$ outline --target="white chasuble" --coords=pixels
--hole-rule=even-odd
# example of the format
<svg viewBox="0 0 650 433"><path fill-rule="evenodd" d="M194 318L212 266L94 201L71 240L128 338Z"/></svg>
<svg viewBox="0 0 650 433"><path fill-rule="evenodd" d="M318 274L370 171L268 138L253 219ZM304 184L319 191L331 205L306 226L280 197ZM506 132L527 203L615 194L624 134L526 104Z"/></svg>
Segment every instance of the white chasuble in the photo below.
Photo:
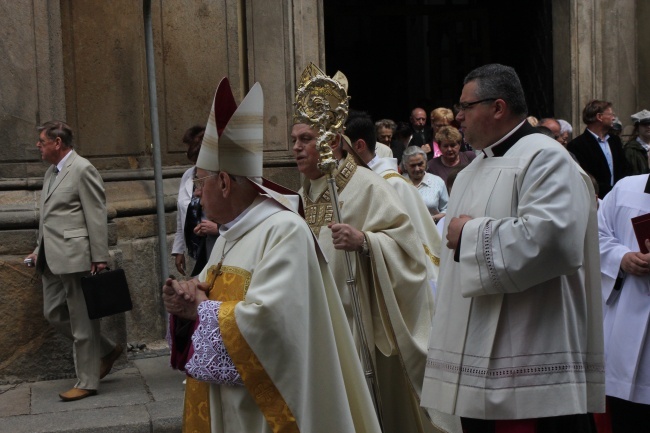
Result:
<svg viewBox="0 0 650 433"><path fill-rule="evenodd" d="M650 194L644 191L648 182L648 174L622 178L605 197L598 211L602 282L603 284L605 348L606 382L606 393L611 396L637 403L650 404L650 345L648 341L648 326L650 322L650 277L627 274L620 270L621 260L626 253L641 251L630 219L650 212ZM614 289L618 276L623 279L620 288Z"/></svg>
<svg viewBox="0 0 650 433"><path fill-rule="evenodd" d="M210 384L210 412L212 432L228 433L241 432L378 432L379 428L352 338L335 285L324 258L318 251L312 234L302 218L270 199L259 196L240 220L221 233L207 265L198 278L202 281L213 281L210 297L222 302L218 314L218 323L225 346L245 386Z"/></svg>
<svg viewBox="0 0 650 433"><path fill-rule="evenodd" d="M464 214L473 217L464 226L461 235L459 261L454 261L454 250L443 248L438 286L437 308L432 327L422 397L423 406L466 417L484 419L517 419L604 411L602 316L595 196L589 179L555 140L534 133L520 139L501 157L479 156L458 175L452 192L443 234L444 239L450 219Z"/></svg>
<svg viewBox="0 0 650 433"><path fill-rule="evenodd" d="M375 363L383 409L384 433L398 432L437 431L419 406L419 399L426 358L426 346L433 313L433 295L427 281L427 274L422 244L395 190L377 174L356 165L350 155L340 165L335 176L342 221L363 232L368 242L369 256L351 253L354 276L360 298L364 327ZM301 192L305 206L305 218L317 237L334 275L350 328L358 336L352 313L351 298L347 284L346 265L344 251L334 249L331 230L326 226L334 220L329 192L322 177L314 182L306 181Z"/></svg>
<svg viewBox="0 0 650 433"><path fill-rule="evenodd" d="M411 182L399 174L397 170L397 160L394 158L377 158L376 163L372 165L371 169L385 179L396 191L401 201L403 210L408 214L416 232L421 241L425 256L425 262L427 269L427 276L435 298L435 292L436 284L439 272L441 243L441 238L432 218L417 189Z"/></svg>

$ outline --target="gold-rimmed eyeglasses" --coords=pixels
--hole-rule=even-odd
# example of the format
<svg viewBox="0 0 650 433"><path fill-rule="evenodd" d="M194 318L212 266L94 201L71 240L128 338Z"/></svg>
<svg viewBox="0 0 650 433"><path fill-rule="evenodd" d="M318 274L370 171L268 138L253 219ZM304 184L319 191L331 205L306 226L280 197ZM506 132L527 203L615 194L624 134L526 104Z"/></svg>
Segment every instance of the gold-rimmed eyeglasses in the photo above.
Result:
<svg viewBox="0 0 650 433"><path fill-rule="evenodd" d="M215 174L208 175L204 177L199 178L195 178L192 180L195 189L202 189L204 185L206 179L218 175L218 173L213 173Z"/></svg>

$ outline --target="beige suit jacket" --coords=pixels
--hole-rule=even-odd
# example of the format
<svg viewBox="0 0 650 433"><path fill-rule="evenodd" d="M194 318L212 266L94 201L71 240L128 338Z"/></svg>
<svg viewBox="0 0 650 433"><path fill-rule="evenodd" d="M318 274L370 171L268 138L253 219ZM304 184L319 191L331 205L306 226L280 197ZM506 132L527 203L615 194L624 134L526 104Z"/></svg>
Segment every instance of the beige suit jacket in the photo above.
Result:
<svg viewBox="0 0 650 433"><path fill-rule="evenodd" d="M44 253L51 272L56 275L89 271L93 262L107 262L109 257L108 251L107 216L103 181L99 173L91 163L73 150L58 175L54 173L53 165L45 173L40 205L39 237L34 253L38 255L37 261L41 261ZM50 188L50 180L53 175L57 177Z"/></svg>

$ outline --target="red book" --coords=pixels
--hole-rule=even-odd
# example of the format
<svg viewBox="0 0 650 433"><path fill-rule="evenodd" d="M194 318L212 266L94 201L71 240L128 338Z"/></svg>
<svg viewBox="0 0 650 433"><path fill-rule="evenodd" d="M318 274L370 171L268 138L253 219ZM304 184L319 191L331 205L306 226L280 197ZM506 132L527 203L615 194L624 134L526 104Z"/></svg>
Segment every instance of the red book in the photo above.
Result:
<svg viewBox="0 0 650 433"><path fill-rule="evenodd" d="M633 227L641 253L646 254L649 252L645 244L645 240L650 238L650 213L638 216L631 219Z"/></svg>

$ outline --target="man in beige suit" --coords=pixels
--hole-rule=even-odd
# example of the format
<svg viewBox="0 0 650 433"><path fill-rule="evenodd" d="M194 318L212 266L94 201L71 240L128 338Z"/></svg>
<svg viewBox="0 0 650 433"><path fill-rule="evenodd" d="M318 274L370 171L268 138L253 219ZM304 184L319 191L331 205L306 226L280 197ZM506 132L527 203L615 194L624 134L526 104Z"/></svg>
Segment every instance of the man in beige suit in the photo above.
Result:
<svg viewBox="0 0 650 433"><path fill-rule="evenodd" d="M71 128L62 121L50 121L37 128L40 134L36 145L44 161L52 164L45 174L40 206L39 238L36 248L25 260L28 266L34 264L42 275L45 318L59 331L73 341L76 372L78 380L74 388L58 395L64 401L74 401L96 394L100 379L106 375L123 350L122 346L114 343L101 335L99 321L89 319L81 285L81 277L105 269L108 256L107 219L104 188L101 176L91 163L73 150Z"/></svg>

